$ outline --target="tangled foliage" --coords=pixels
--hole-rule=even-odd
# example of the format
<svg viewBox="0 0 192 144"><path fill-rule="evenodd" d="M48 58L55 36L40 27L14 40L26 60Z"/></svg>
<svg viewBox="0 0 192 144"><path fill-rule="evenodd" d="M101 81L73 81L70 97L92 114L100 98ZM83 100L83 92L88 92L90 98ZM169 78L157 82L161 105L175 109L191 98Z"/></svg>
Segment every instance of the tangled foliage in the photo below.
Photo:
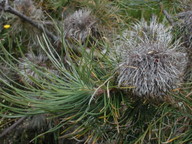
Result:
<svg viewBox="0 0 192 144"><path fill-rule="evenodd" d="M188 11L186 12L182 12L177 15L178 20L179 18L177 25L176 23L175 29L179 30L179 33L178 33L181 38L182 38L182 42L183 42L186 48L186 51L191 54L192 52L191 53L192 47L192 11Z"/></svg>
<svg viewBox="0 0 192 144"><path fill-rule="evenodd" d="M136 96L143 97L160 98L168 92L173 89L177 87L180 82L181 82L183 73L187 60L185 54L180 52L175 51L181 46L177 43L173 44L170 43L172 37L170 33L167 28L165 28L162 24L158 24L154 18L153 18L148 26L145 21L141 21L141 22L135 25L133 31L130 31L129 34L130 39L126 39L124 46L123 46L119 52L123 51L120 65L118 71L119 72L118 81L119 86L135 86L133 91Z"/></svg>
<svg viewBox="0 0 192 144"><path fill-rule="evenodd" d="M2 63L0 63L0 86L3 87L5 83L10 83L9 77L10 78L13 80L14 79L14 75L12 71L11 72L11 68L7 65Z"/></svg>
<svg viewBox="0 0 192 144"><path fill-rule="evenodd" d="M32 78L34 79L38 79L39 81L44 74L44 76L49 73L55 73L56 75L56 71L50 68L49 64L48 63L48 57L41 53L37 55L36 55L33 53L27 53L25 58L20 59L19 67L20 73L19 71L21 77L21 81L26 82L30 84L34 84L32 80ZM42 73L38 72L39 67L42 71L43 70L44 73Z"/></svg>
<svg viewBox="0 0 192 144"><path fill-rule="evenodd" d="M14 142L15 143L20 143L25 144L23 143L28 143L37 135L44 132L49 129L51 124L46 118L44 115L37 115L33 116L30 116L24 120L21 124L14 129L13 129L11 133L10 133L4 138L2 143L12 143L13 140ZM53 134L46 134L48 135L44 135L41 139L43 141L49 141L50 143L54 143L52 139L53 139ZM12 140L10 140L10 137L12 137Z"/></svg>
<svg viewBox="0 0 192 144"><path fill-rule="evenodd" d="M25 15L30 17L32 19L37 20L41 20L43 17L43 11L39 8L37 8L32 0L15 0L14 3L14 7L20 12Z"/></svg>
<svg viewBox="0 0 192 144"><path fill-rule="evenodd" d="M26 16L30 19L37 23L42 24L45 20L46 18L44 14L42 9L36 6L35 2L32 0L15 0L13 4L15 9L20 13ZM31 44L37 43L36 39L37 34L40 34L40 32L34 27L30 24L16 16L12 15L12 19L11 19L7 22L13 25L11 25L12 30L12 34L16 35L19 34L23 33L27 34L26 39L30 39Z"/></svg>
<svg viewBox="0 0 192 144"><path fill-rule="evenodd" d="M182 9L186 10L184 11L191 10L192 8L192 1L190 0L182 0L177 2L181 3L180 4Z"/></svg>
<svg viewBox="0 0 192 144"><path fill-rule="evenodd" d="M176 34L177 39L178 38L181 38L181 41L183 45L184 49L185 52L187 53L188 61L187 67L185 71L185 81L191 81L192 77L192 63L191 65L192 57L192 11L185 11L187 12L182 12L177 15L178 20L176 24L173 28L173 30Z"/></svg>
<svg viewBox="0 0 192 144"><path fill-rule="evenodd" d="M77 11L76 11L71 15L67 17L64 21L64 33L66 38L70 40L74 40L83 43L87 40L86 39L91 37L92 36L97 37L98 35L97 22L96 18L92 15L90 10L86 9L81 9Z"/></svg>

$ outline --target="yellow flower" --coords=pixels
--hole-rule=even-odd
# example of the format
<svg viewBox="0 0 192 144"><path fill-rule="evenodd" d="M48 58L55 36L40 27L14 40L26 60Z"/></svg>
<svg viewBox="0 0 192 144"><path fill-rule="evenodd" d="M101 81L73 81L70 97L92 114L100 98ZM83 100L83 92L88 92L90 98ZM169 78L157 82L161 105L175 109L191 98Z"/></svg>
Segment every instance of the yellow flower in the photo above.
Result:
<svg viewBox="0 0 192 144"><path fill-rule="evenodd" d="M7 24L8 25L4 25L4 28L7 29L11 27L11 26Z"/></svg>

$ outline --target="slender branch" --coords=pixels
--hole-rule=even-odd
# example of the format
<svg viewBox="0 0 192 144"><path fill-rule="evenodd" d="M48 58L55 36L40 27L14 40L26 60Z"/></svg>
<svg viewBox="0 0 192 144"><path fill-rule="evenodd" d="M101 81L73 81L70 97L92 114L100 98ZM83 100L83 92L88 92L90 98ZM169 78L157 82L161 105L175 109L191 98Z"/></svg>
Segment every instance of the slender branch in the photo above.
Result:
<svg viewBox="0 0 192 144"><path fill-rule="evenodd" d="M11 7L8 3L8 0L4 1L3 0L0 4L0 10L3 11L8 12L17 16L23 20L27 22L41 31L46 33L47 36L51 38L55 43L59 38L46 29L41 25L35 22L31 19L25 15L21 13L15 9Z"/></svg>
<svg viewBox="0 0 192 144"><path fill-rule="evenodd" d="M12 125L6 129L0 134L0 138L4 137L6 134L7 134L18 125L21 123L23 122L21 121L24 121L27 117L26 116L21 118Z"/></svg>

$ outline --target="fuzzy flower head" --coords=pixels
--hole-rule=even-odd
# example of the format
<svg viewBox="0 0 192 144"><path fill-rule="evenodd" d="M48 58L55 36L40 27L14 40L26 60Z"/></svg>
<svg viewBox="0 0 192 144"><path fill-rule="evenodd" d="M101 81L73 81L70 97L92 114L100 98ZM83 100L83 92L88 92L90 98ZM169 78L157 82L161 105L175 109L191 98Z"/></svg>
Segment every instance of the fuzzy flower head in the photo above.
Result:
<svg viewBox="0 0 192 144"><path fill-rule="evenodd" d="M170 44L172 40L171 27L166 27L166 26L162 24L157 22L157 18L154 16L153 16L149 24L143 19L131 27L131 30L124 30L120 36L119 34L114 42L113 52L114 50L117 56L122 57L126 56L130 46L131 44L131 47L137 47L138 44L145 43L151 43L152 45L155 43L157 44L166 46Z"/></svg>
<svg viewBox="0 0 192 144"><path fill-rule="evenodd" d="M187 61L185 53L178 52L176 51L180 46L177 41L174 45L170 44L170 33L166 33L166 29L161 29L161 32L159 30L160 28L156 26L153 20L152 20L148 27L149 29L147 30L137 24L134 26L138 28L129 33L135 34L131 35L130 39L126 39L125 43L119 52L120 53L122 52L118 69L118 86L128 87L133 86L133 92L136 96L150 98L162 98L165 94L178 86L182 79L183 72L185 68ZM141 36L136 37L136 33L139 31L143 32ZM167 36L165 35L169 36L164 38L156 39L156 37ZM155 33L155 38L153 32L159 32L161 33ZM151 34L151 29L153 31Z"/></svg>
<svg viewBox="0 0 192 144"><path fill-rule="evenodd" d="M86 9L82 9L75 11L72 15L68 16L64 21L64 30L65 38L71 40L71 39L82 43L86 41L86 39L92 36L96 37L98 33L97 24L96 18L92 15L91 16L91 11Z"/></svg>
<svg viewBox="0 0 192 144"><path fill-rule="evenodd" d="M25 58L20 59L19 67L21 79L21 81L26 82L33 85L33 80L32 82L31 78L39 80L40 79L44 76L50 72L51 73L55 73L57 72L51 69L50 68L48 64L48 57L43 54L36 55L33 53L28 53ZM39 71L39 70L43 72L43 76Z"/></svg>
<svg viewBox="0 0 192 144"><path fill-rule="evenodd" d="M157 18L154 16L153 16L149 24L143 19L139 22L133 25L129 35L130 35L131 38L133 38L139 42L147 41L151 43L166 43L166 44L171 42L172 41L172 37L170 29L172 28L170 27L166 27L166 26L162 24L157 22Z"/></svg>

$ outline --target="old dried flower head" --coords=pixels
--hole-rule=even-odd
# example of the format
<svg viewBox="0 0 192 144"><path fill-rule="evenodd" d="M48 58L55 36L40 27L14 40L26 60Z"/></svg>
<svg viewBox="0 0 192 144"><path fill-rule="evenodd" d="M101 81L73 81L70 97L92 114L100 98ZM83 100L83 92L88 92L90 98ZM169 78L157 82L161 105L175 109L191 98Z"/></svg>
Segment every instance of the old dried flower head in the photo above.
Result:
<svg viewBox="0 0 192 144"><path fill-rule="evenodd" d="M46 74L51 73L56 73L56 71L52 70L50 67L48 63L48 57L43 54L40 54L36 55L33 53L27 53L25 58L20 59L19 67L20 73L19 75L21 76L21 81L26 82L30 84L34 84L32 80L30 79L34 79L39 80L46 76ZM43 76L42 74L43 71ZM40 71L42 72L39 72Z"/></svg>
<svg viewBox="0 0 192 144"><path fill-rule="evenodd" d="M135 24L137 29L133 29L133 31L130 31L131 35L128 39L124 39L124 44L125 43L119 52L123 51L118 70L119 75L118 76L118 86L128 87L133 86L133 93L140 97L156 98L161 98L168 92L175 88L177 88L178 84L182 81L182 76L186 65L187 59L185 53L175 51L181 46L176 42L175 44L171 44L170 41L171 36L167 29L163 29L163 25L155 22L152 20L148 27L146 26L149 29L143 29L143 25ZM136 37L136 34L139 31L143 34ZM157 26L160 25L161 29ZM163 38L160 37L163 36Z"/></svg>
<svg viewBox="0 0 192 144"><path fill-rule="evenodd" d="M92 15L90 10L86 9L82 9L75 11L72 15L68 16L64 21L64 30L65 38L69 40L74 40L83 43L89 38L93 36L93 37L97 37L98 35L97 22L96 18Z"/></svg>
<svg viewBox="0 0 192 144"><path fill-rule="evenodd" d="M135 46L135 47L140 43L146 43L144 42L151 43L155 43L160 45L165 44L163 45L168 45L172 40L171 27L167 27L162 24L157 22L157 18L154 16L153 16L149 24L143 19L131 27L131 30L124 30L120 36L119 34L114 42L114 46L113 49L119 57L123 57L126 56L127 52L129 49L129 45Z"/></svg>
<svg viewBox="0 0 192 144"><path fill-rule="evenodd" d="M172 41L172 37L170 29L172 28L170 27L166 27L166 26L162 24L157 22L157 17L153 16L149 24L143 19L139 22L133 25L129 35L130 35L131 38L137 39L138 42L147 41L151 43L170 43Z"/></svg>

